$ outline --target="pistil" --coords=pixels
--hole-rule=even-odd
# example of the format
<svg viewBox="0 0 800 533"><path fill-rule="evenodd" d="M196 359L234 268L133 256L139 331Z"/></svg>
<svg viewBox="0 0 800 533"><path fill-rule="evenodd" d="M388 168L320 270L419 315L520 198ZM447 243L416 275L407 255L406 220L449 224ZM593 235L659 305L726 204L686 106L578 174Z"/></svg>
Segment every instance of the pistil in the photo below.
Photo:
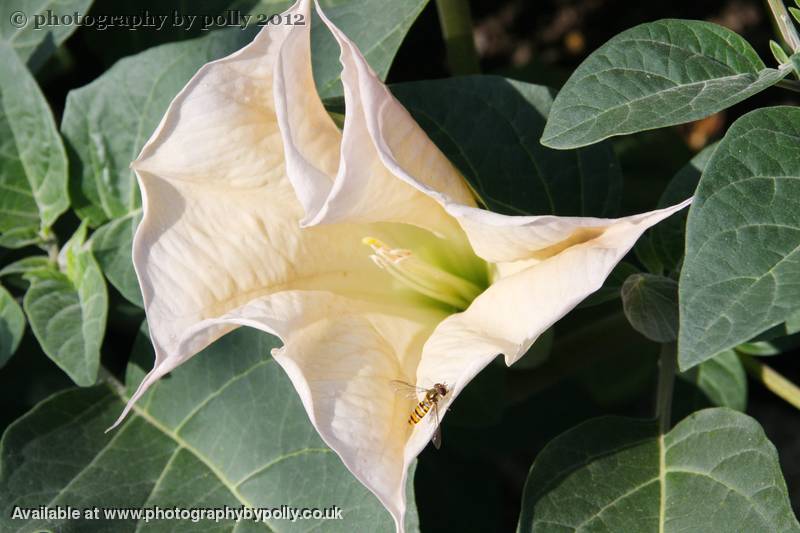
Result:
<svg viewBox="0 0 800 533"><path fill-rule="evenodd" d="M374 253L370 257L377 266L386 271L407 288L461 310L466 309L469 305L482 291L480 287L469 281L435 266L421 259L410 250L390 247L381 241L371 237L365 237L362 242L371 247Z"/></svg>

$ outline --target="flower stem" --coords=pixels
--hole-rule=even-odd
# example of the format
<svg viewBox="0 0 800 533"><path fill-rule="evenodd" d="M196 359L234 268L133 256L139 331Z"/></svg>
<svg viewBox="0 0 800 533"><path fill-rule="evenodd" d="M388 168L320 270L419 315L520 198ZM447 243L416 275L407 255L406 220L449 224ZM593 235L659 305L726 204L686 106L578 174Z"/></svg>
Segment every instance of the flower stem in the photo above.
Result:
<svg viewBox="0 0 800 533"><path fill-rule="evenodd" d="M661 348L659 366L659 372L656 403L656 416L659 422L659 434L664 435L669 431L671 424L671 412L672 400L676 370L676 344L675 342L661 344Z"/></svg>
<svg viewBox="0 0 800 533"><path fill-rule="evenodd" d="M800 387L788 380L782 375L763 363L757 358L738 352L739 357L748 373L756 380L763 384L769 390L796 408L800 409Z"/></svg>
<svg viewBox="0 0 800 533"><path fill-rule="evenodd" d="M436 0L438 15L447 53L447 62L452 75L460 75L478 74L480 70L477 54L474 44L472 22L468 0Z"/></svg>
<svg viewBox="0 0 800 533"><path fill-rule="evenodd" d="M796 29L786 8L783 0L765 0L771 12L772 17L784 43L789 47L792 53L800 51L800 37Z"/></svg>

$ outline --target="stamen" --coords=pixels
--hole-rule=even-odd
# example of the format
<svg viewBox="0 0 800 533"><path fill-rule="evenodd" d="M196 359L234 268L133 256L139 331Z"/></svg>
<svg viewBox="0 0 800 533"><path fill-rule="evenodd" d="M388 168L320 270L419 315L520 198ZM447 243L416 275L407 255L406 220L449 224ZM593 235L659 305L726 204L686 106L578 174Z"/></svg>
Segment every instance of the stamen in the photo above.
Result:
<svg viewBox="0 0 800 533"><path fill-rule="evenodd" d="M404 285L409 288L424 295L447 304L458 309L466 309L472 301L482 292L480 287L469 281L439 268L417 257L412 251L405 249L391 248L381 241L371 237L365 237L362 242L371 247L374 253L370 257L377 266L385 270Z"/></svg>

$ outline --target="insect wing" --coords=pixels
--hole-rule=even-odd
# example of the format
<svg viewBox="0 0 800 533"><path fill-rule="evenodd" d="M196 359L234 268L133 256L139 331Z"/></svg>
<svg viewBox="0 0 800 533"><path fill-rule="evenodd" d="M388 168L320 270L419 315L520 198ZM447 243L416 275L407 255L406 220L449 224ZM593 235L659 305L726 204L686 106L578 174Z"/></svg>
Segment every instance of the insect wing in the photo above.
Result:
<svg viewBox="0 0 800 533"><path fill-rule="evenodd" d="M390 382L395 393L402 396L417 401L420 394L424 395L427 391L423 388L417 387L406 382L398 380L391 380Z"/></svg>
<svg viewBox="0 0 800 533"><path fill-rule="evenodd" d="M440 449L442 441L441 425L440 420L438 403L433 403L432 409L433 411L433 422L435 426L434 432L432 438L432 442L434 446L437 450Z"/></svg>

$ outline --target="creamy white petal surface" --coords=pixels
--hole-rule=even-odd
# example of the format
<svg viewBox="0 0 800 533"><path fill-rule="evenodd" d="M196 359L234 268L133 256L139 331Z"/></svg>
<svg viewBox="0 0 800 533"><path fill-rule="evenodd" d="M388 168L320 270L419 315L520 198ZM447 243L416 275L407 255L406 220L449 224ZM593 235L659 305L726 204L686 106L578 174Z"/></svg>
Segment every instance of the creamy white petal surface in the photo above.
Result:
<svg viewBox="0 0 800 533"><path fill-rule="evenodd" d="M424 342L428 339L433 329L445 316L441 311L380 304L346 298L328 292L306 290L282 292L252 301L228 314L197 324L187 332L186 341L189 345L204 343L208 336L239 325L249 326L280 336L285 346L274 351L273 356L289 375L313 424L325 442L338 453L349 470L378 496L402 529L406 504L404 489L407 471L404 455L411 428L406 421L416 403L394 391L391 380L413 382Z"/></svg>
<svg viewBox="0 0 800 533"><path fill-rule="evenodd" d="M425 345L417 374L417 383L424 388L441 381L450 385L452 391L442 404L442 413L474 376L498 354L504 354L508 365L519 359L542 333L589 295L599 289L608 275L646 229L688 205L691 200L665 209L618 219L545 216L513 217L482 210L460 198L465 192L458 187L448 188L452 180L436 181L448 175L448 162L403 107L376 76L354 44L326 18L321 15L341 46L346 108L361 111L343 126L345 142L353 127L355 137L369 136L359 144L374 147L383 166L399 182L431 198L456 220L467 235L474 253L495 265L495 282L463 312L449 316L439 325ZM357 220L364 215L355 209L351 212L335 208L340 199L333 191L313 222L320 223ZM430 440L434 427L420 423L406 446L406 468ZM341 173L337 178L339 190L356 190L365 180L360 173ZM342 149L342 167L358 166L363 152ZM363 204L374 205L386 200L377 192ZM361 187L365 196L370 189ZM429 158L442 160L433 164Z"/></svg>
<svg viewBox="0 0 800 533"><path fill-rule="evenodd" d="M175 99L134 165L142 192L145 213L134 240L133 258L142 291L157 361L127 408L154 382L224 334L244 324L279 336L285 345L273 355L291 379L315 428L350 471L381 500L402 532L406 505L404 490L408 466L430 439L435 428L430 416L413 427L406 422L416 402L395 393L390 381L404 380L425 388L442 381L452 390L441 403L446 408L475 375L499 353L511 364L521 356L541 333L598 287L643 231L685 205L614 220L570 217L508 217L479 209L465 180L376 76L354 44L320 12L340 46L346 117L341 133L326 113L315 89L310 63L310 25L265 26L250 46L202 68ZM464 285L478 287L461 313L429 298L438 283L445 292ZM425 272L409 284L403 269L410 256ZM287 12L310 16L310 1L301 0ZM387 257L375 257L377 242L386 243Z"/></svg>

